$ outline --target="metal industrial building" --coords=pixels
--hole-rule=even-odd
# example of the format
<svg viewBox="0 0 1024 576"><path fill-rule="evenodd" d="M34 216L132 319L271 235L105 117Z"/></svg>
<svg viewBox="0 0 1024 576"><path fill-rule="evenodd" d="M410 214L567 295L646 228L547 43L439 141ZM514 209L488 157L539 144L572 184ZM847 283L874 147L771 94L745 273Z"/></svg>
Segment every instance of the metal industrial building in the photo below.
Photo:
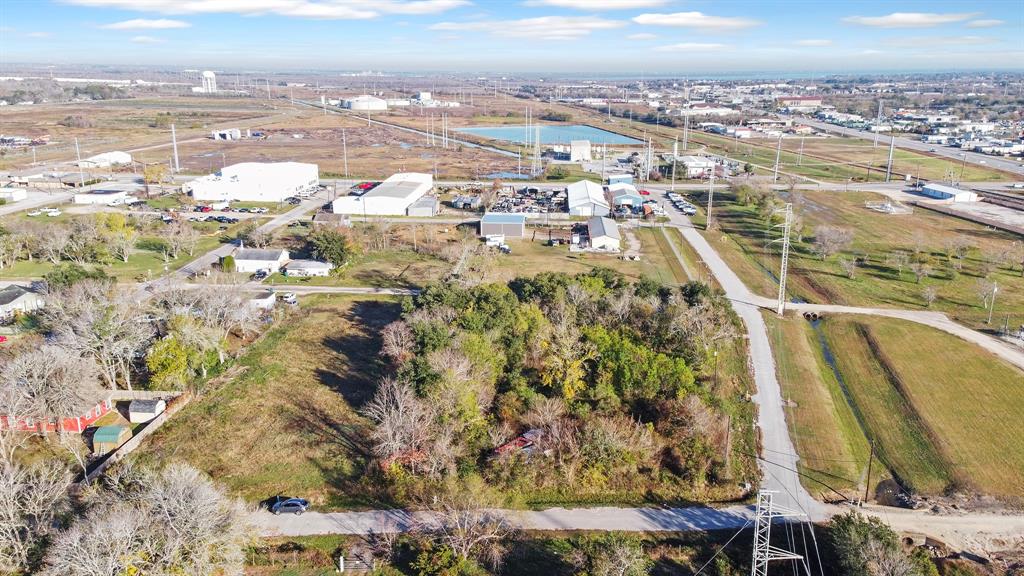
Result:
<svg viewBox="0 0 1024 576"><path fill-rule="evenodd" d="M339 197L332 202L332 211L336 214L367 215L408 215L408 210L433 188L433 175L422 173L399 173L393 175L364 194Z"/></svg>
<svg viewBox="0 0 1024 576"><path fill-rule="evenodd" d="M201 177L183 185L183 191L192 195L194 199L201 201L239 201L280 202L289 197L315 190L319 183L318 166L314 164L293 162L265 163L246 162L227 166L216 173Z"/></svg>
<svg viewBox="0 0 1024 576"><path fill-rule="evenodd" d="M569 214L575 216L604 216L609 212L610 208L605 196L603 186L587 180L582 180L567 186L568 208Z"/></svg>
<svg viewBox="0 0 1024 576"><path fill-rule="evenodd" d="M117 151L113 151L95 155L77 162L78 166L84 168L100 168L128 164L132 163L132 157L129 153Z"/></svg>
<svg viewBox="0 0 1024 576"><path fill-rule="evenodd" d="M594 217L588 220L588 231L591 249L597 250L616 251L621 250L621 238L617 223L612 219L605 217Z"/></svg>
<svg viewBox="0 0 1024 576"><path fill-rule="evenodd" d="M570 161L574 162L583 161L591 161L592 157L591 142L588 140L572 140L570 143Z"/></svg>
<svg viewBox="0 0 1024 576"><path fill-rule="evenodd" d="M974 202L979 200L979 195L969 190L965 190L950 186L934 183L929 183L922 188L922 193L927 196L938 199L947 200L954 202Z"/></svg>
<svg viewBox="0 0 1024 576"><path fill-rule="evenodd" d="M480 236L485 237L495 235L503 235L507 238L521 238L525 236L525 230L526 216L522 214L498 213L485 213L480 221Z"/></svg>
<svg viewBox="0 0 1024 576"><path fill-rule="evenodd" d="M386 100L369 95L362 95L343 100L343 107L356 111L386 111L388 107Z"/></svg>

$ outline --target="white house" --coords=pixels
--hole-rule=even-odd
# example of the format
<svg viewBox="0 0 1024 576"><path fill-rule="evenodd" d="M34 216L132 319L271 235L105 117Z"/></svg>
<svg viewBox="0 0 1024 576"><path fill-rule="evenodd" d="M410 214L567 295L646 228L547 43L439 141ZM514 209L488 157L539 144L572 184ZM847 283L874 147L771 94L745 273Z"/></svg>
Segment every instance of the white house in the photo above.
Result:
<svg viewBox="0 0 1024 576"><path fill-rule="evenodd" d="M682 156L678 161L683 165L686 178L699 178L709 173L714 169L714 162L706 157L692 156Z"/></svg>
<svg viewBox="0 0 1024 576"><path fill-rule="evenodd" d="M386 111L388 106L386 100L369 95L361 95L343 100L343 106L354 111Z"/></svg>
<svg viewBox="0 0 1024 576"><path fill-rule="evenodd" d="M132 162L132 157L129 153L117 151L112 151L96 155L82 160L77 163L78 166L84 168L99 168L108 167L116 165L129 164Z"/></svg>
<svg viewBox="0 0 1024 576"><path fill-rule="evenodd" d="M936 199L949 200L953 202L974 202L979 200L978 194L968 190L964 190L950 186L934 183L929 183L923 187L922 192L925 195Z"/></svg>
<svg viewBox="0 0 1024 576"><path fill-rule="evenodd" d="M287 198L315 190L319 184L318 165L309 163L290 162L268 163L247 162L227 166L215 173L195 179L183 185L183 191L192 195L198 201L243 201L280 202Z"/></svg>
<svg viewBox="0 0 1024 576"><path fill-rule="evenodd" d="M0 200L7 202L15 202L25 200L27 197L27 191L22 188L5 187L0 189Z"/></svg>
<svg viewBox="0 0 1024 576"><path fill-rule="evenodd" d="M621 237L617 225L615 221L606 217L596 216L588 220L588 232L590 240L590 247L595 250L617 251L620 250Z"/></svg>
<svg viewBox="0 0 1024 576"><path fill-rule="evenodd" d="M18 312L25 313L33 311L43 307L45 303L41 295L32 289L28 287L15 284L10 284L0 290L0 319L4 319L9 318Z"/></svg>
<svg viewBox="0 0 1024 576"><path fill-rule="evenodd" d="M129 421L132 423L145 423L152 420L164 412L166 408L166 402L162 399L134 399L129 404Z"/></svg>
<svg viewBox="0 0 1024 576"><path fill-rule="evenodd" d="M255 249L239 248L234 251L233 255L235 262L235 271L243 273L254 273L258 271L265 271L269 274L278 272L289 261L289 251L281 249Z"/></svg>
<svg viewBox="0 0 1024 576"><path fill-rule="evenodd" d="M426 195L433 187L433 178L431 174L419 173L399 173L391 176L369 191L361 195L352 195L340 197L334 200L332 204L332 211L336 214L367 215L406 215L409 208L417 201Z"/></svg>
<svg viewBox="0 0 1024 576"><path fill-rule="evenodd" d="M292 277L325 277L329 275L334 266L332 263L313 260L298 259L289 261L285 267L284 272L285 276Z"/></svg>
<svg viewBox="0 0 1024 576"><path fill-rule="evenodd" d="M262 310L270 310L275 306L277 298L274 292L270 290L248 295L248 305Z"/></svg>
<svg viewBox="0 0 1024 576"><path fill-rule="evenodd" d="M582 180L567 186L568 206L569 214L579 216L601 216L607 214L610 208L605 196L603 186L590 181Z"/></svg>

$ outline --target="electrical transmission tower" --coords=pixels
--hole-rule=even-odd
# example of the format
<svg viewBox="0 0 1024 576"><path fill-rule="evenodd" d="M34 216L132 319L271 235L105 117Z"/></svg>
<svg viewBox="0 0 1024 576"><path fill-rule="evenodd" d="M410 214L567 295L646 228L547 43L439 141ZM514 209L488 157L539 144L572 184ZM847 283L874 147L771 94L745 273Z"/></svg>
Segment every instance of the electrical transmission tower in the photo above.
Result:
<svg viewBox="0 0 1024 576"><path fill-rule="evenodd" d="M802 560L802 556L770 544L770 539L772 523L775 518L801 515L800 513L773 506L773 492L763 490L758 492L755 521L755 536L753 549L752 576L767 576L768 562L780 560Z"/></svg>
<svg viewBox="0 0 1024 576"><path fill-rule="evenodd" d="M535 124L535 135L533 143L534 144L533 157L531 168L531 175L536 176L542 172L542 163L540 137L540 126Z"/></svg>
<svg viewBox="0 0 1024 576"><path fill-rule="evenodd" d="M890 143L888 155L888 159L886 171L885 182L887 183L891 181L892 168L894 152L894 135L891 135L890 139Z"/></svg>
<svg viewBox="0 0 1024 576"><path fill-rule="evenodd" d="M778 141L777 148L777 152L774 166L773 175L773 183L777 182L778 178L780 161L781 157L782 135L780 134Z"/></svg>
<svg viewBox="0 0 1024 576"><path fill-rule="evenodd" d="M790 246L790 235L792 223L792 203L787 203L782 211L785 217L784 223L782 224L783 232L782 238L776 241L782 240L782 250L779 281L779 288L777 304L777 314L781 316L785 313L786 295L786 284Z"/></svg>

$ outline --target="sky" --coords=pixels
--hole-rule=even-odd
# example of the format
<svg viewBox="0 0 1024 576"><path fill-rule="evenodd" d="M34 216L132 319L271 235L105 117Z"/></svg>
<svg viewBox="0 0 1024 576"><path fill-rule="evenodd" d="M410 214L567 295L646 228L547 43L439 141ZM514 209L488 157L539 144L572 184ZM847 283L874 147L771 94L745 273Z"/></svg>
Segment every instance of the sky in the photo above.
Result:
<svg viewBox="0 0 1024 576"><path fill-rule="evenodd" d="M747 1L657 0L0 0L0 69L6 63L149 65L241 71L347 70L613 74L726 74L748 72L789 72L835 74L855 72L1006 70L1024 70L1024 0L928 1L905 0L844 2L835 0Z"/></svg>

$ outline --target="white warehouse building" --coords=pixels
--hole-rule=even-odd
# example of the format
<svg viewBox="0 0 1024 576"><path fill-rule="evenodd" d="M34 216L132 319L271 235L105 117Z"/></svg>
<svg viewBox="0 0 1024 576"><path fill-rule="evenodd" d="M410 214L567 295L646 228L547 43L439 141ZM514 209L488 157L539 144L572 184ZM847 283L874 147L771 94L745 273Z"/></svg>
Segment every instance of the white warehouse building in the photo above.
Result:
<svg viewBox="0 0 1024 576"><path fill-rule="evenodd" d="M567 187L568 209L569 214L575 216L606 216L610 209L603 187L596 183L586 180L582 180L571 184Z"/></svg>
<svg viewBox="0 0 1024 576"><path fill-rule="evenodd" d="M409 208L433 189L433 178L431 174L421 173L399 173L391 176L365 194L344 196L335 199L332 204L332 212L336 214L367 215L407 215Z"/></svg>
<svg viewBox="0 0 1024 576"><path fill-rule="evenodd" d="M117 151L113 151L95 155L77 162L78 166L84 168L100 168L128 164L132 163L132 155L126 152Z"/></svg>
<svg viewBox="0 0 1024 576"><path fill-rule="evenodd" d="M922 188L922 193L927 196L938 199L945 200L950 200L953 202L973 202L978 201L979 197L975 192L941 184L935 183L929 183Z"/></svg>
<svg viewBox="0 0 1024 576"><path fill-rule="evenodd" d="M184 191L200 201L239 201L280 202L291 196L314 190L319 184L319 173L317 164L290 162L266 163L246 162L227 166L215 173L192 180L183 186Z"/></svg>
<svg viewBox="0 0 1024 576"><path fill-rule="evenodd" d="M386 111L388 107L386 100L369 95L360 95L343 101L344 107L356 111Z"/></svg>

